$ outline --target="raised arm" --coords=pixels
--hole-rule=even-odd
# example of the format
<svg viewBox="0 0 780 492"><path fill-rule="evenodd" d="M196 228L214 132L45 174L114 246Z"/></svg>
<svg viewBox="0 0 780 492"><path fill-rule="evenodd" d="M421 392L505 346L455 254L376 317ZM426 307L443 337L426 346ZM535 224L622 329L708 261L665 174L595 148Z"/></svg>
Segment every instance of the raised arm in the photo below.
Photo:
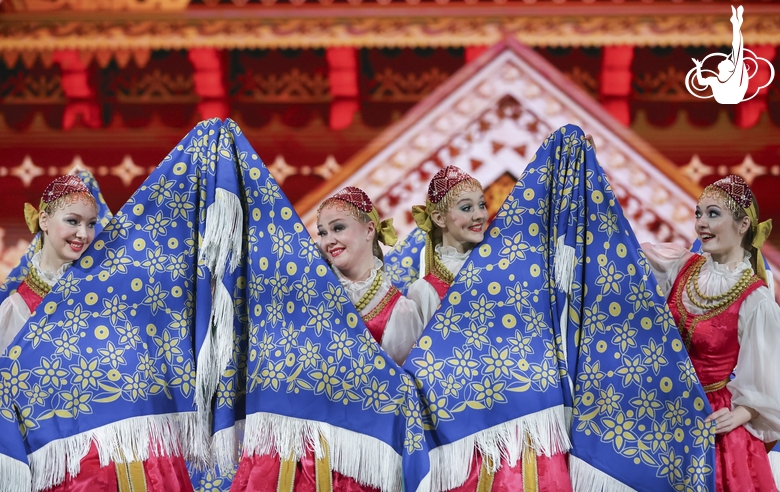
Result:
<svg viewBox="0 0 780 492"><path fill-rule="evenodd" d="M742 6L739 6L736 10L733 5L732 8L733 14L731 20L733 29L732 48L732 58L735 68L735 74L739 74L741 78L742 71L742 67L744 63L743 52L743 38L741 32L741 26L743 22L743 18L742 15L744 10Z"/></svg>

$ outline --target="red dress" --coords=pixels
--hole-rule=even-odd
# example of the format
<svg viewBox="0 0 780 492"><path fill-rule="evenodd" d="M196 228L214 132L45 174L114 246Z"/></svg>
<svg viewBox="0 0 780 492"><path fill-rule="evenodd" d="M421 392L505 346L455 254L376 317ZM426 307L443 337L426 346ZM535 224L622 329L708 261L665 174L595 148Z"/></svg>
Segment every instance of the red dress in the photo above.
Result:
<svg viewBox="0 0 780 492"><path fill-rule="evenodd" d="M688 312L682 302L682 295L688 278L693 272L692 266L701 256L693 255L680 272L675 281L669 297L669 307L684 340L690 340L689 355L697 375L705 390L713 411L723 408L731 408L731 392L725 385L736 365L740 347L738 337L738 317L741 304L753 291L766 284L754 277L753 283L732 303L721 310L710 311L696 317ZM715 440L717 492L775 491L776 487L764 443L746 430L743 425L725 434L718 434Z"/></svg>
<svg viewBox="0 0 780 492"><path fill-rule="evenodd" d="M231 492L276 492L279 480L281 461L278 455L243 456L231 486ZM393 309L402 295L395 287L391 287L374 310L364 316L364 320L368 330L376 341L380 343ZM312 451L309 451L303 459L296 464L293 492L317 492L315 459ZM361 484L354 479L343 475L336 471L332 471L332 490L347 492L380 492L375 488Z"/></svg>
<svg viewBox="0 0 780 492"><path fill-rule="evenodd" d="M119 468L113 463L101 467L99 456L97 448L93 442L88 453L80 462L80 472L73 478L68 472L63 482L46 490L46 492L119 492L119 480L131 486L133 492L193 492L192 483L189 476L184 459L180 456L169 456L151 457L142 463L143 473L141 478L140 473L131 475L126 467ZM35 311L43 299L40 291L31 287L26 279L19 286L17 290L31 312Z"/></svg>
<svg viewBox="0 0 780 492"><path fill-rule="evenodd" d="M572 492L572 487L568 467L567 454L559 453L549 457L543 456L536 457L537 490L541 492ZM518 492L523 491L522 457L512 468L503 458L500 467L493 478L491 492ZM480 472L482 461L482 457L475 453L469 475L462 485L451 490L451 492L472 492L477 490L480 480ZM442 302L450 285L433 272L422 278L435 289Z"/></svg>
<svg viewBox="0 0 780 492"><path fill-rule="evenodd" d="M127 468L122 468L121 473L114 463L101 468L98 452L96 447L93 443L88 453L81 461L79 474L74 478L67 474L65 481L58 485L45 490L45 492L118 492L127 488L119 489L118 480L130 485L131 492L193 492L193 488L184 459L180 456L171 456L151 457L142 463L144 477L136 476L131 477L127 472Z"/></svg>

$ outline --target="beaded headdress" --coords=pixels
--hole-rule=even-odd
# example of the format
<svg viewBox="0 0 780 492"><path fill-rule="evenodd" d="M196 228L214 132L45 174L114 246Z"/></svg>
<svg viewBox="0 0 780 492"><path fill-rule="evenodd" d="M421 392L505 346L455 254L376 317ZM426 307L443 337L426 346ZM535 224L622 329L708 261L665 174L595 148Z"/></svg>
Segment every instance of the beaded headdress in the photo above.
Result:
<svg viewBox="0 0 780 492"><path fill-rule="evenodd" d="M753 201L753 195L746 181L738 175L730 175L713 183L705 188L701 197L710 196L723 199L726 203L727 208L734 214L750 207Z"/></svg>
<svg viewBox="0 0 780 492"><path fill-rule="evenodd" d="M25 219L29 229L34 234L40 230L39 219L40 213L55 208L54 204L60 199L69 195L76 194L86 199L97 206L94 198L87 187L79 177L74 175L64 175L56 178L46 187L42 195L40 205L38 210L31 204L25 203L24 209Z"/></svg>
<svg viewBox="0 0 780 492"><path fill-rule="evenodd" d="M452 188L464 181L473 178L456 166L446 166L435 174L430 183L428 189L428 199L433 203L439 203Z"/></svg>
<svg viewBox="0 0 780 492"><path fill-rule="evenodd" d="M397 235L393 225L393 218L380 220L379 213L366 193L362 190L353 186L348 186L339 191L324 201L320 206L318 210L318 214L327 205L336 201L342 202L354 208L356 213L360 213L364 214L374 223L377 233L378 240L384 244L392 247L397 241Z"/></svg>
<svg viewBox="0 0 780 492"><path fill-rule="evenodd" d="M758 212L753 194L745 180L737 175L730 175L711 184L704 189L700 198L711 197L723 200L726 206L735 218L743 213L750 218L753 235L752 245L756 250L756 273L762 280L766 281L767 277L763 259L760 249L770 233L772 226L771 219L758 223Z"/></svg>

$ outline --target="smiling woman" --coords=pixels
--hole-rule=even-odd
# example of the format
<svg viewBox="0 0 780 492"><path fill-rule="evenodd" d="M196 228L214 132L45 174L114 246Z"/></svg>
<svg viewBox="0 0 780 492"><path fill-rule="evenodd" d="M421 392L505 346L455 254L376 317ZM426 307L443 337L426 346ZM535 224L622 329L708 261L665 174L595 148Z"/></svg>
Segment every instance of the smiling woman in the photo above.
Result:
<svg viewBox="0 0 780 492"><path fill-rule="evenodd" d="M44 191L39 212L30 204L25 204L25 218L32 233L42 232L41 249L33 256L30 271L15 293L8 297L0 306L0 354L4 353L11 342L44 297L72 263L80 258L94 238L98 211L96 202L89 190L77 176L68 175L56 178Z"/></svg>
<svg viewBox="0 0 780 492"><path fill-rule="evenodd" d="M426 276L413 283L409 290L408 296L418 304L423 321L427 324L473 248L483 239L488 220L488 213L481 184L475 179L455 166L447 166L435 174L429 186L426 206L414 207L413 214L419 228L427 233L429 238L426 244Z"/></svg>
<svg viewBox="0 0 780 492"><path fill-rule="evenodd" d="M422 331L423 325L414 303L402 295L383 274L383 254L378 242L391 246L397 241L391 218L380 222L378 212L368 196L359 188L347 187L325 200L320 207L318 217L318 230L320 245L326 259L332 266L345 290L361 315L373 337L396 362L401 365Z"/></svg>
<svg viewBox="0 0 780 492"><path fill-rule="evenodd" d="M703 255L694 254L675 244L641 245L653 271L663 290L698 377L714 411L707 419L715 422L716 444L717 490L776 490L764 443L780 439L780 386L780 365L776 356L780 343L777 327L780 323L780 309L767 285L767 276L760 250L771 229L771 221L759 223L757 202L746 182L738 176L731 175L705 188L695 210L695 228L702 245Z"/></svg>
<svg viewBox="0 0 780 492"><path fill-rule="evenodd" d="M333 331L327 349L333 351L338 361L355 351L355 339L363 346L376 347L371 338L377 342L388 356L401 366L422 332L423 325L414 303L393 286L383 272L383 257L379 242L391 246L397 241L391 218L381 222L378 212L369 198L362 190L354 187L346 187L324 201L319 207L317 224L321 250L348 296L365 323L368 332ZM235 492L257 492L282 489L281 483L287 483L297 491L320 489L320 482L331 484L326 490L353 492L378 492L378 488L369 486L335 470L322 472L322 459L310 447L300 460L285 460L280 464L279 457L271 454L258 454L243 457L231 489ZM323 371L315 371L318 381L315 391L331 394L339 383L338 363L323 364ZM361 354L347 377L361 379L374 369L371 353L380 351L372 348L365 356ZM306 366L315 366L319 357L317 350L308 341L309 347L299 346L301 356L298 360ZM331 315L321 303L319 309L313 311L311 324L316 326ZM307 301L317 295L308 282L301 282L298 297ZM318 293L325 297L336 293L331 291ZM377 355L377 360L384 361L382 354ZM291 475L293 479L286 481L282 478ZM322 277L328 271L323 267Z"/></svg>

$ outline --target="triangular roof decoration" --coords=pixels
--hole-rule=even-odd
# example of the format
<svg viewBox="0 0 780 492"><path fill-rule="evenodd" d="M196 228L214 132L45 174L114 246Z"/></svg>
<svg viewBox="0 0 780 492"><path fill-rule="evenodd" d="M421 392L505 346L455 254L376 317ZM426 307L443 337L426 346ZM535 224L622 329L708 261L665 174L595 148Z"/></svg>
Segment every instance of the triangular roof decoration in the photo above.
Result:
<svg viewBox="0 0 780 492"><path fill-rule="evenodd" d="M567 124L576 124L592 135L598 148L598 158L640 242L676 242L690 246L695 238L691 217L702 188L687 179L675 165L632 131L619 123L597 102L533 50L512 39L507 38L464 67L346 163L338 174L298 202L296 207L310 232L316 231L316 206L340 187L356 186L367 192L383 218L392 216L400 238L406 236L415 226L410 211L411 205L423 203L430 177L443 166L455 164L479 179L486 188L508 174L517 179L531 158L526 151L536 148L552 130ZM778 255L771 246L766 246L771 258Z"/></svg>

